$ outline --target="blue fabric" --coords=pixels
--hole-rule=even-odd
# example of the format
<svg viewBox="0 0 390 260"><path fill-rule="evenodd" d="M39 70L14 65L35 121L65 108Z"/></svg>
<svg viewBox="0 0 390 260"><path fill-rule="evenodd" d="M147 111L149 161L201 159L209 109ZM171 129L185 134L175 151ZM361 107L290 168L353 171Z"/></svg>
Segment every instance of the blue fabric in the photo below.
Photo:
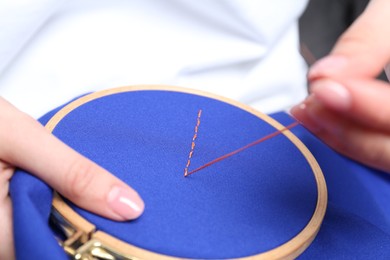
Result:
<svg viewBox="0 0 390 260"><path fill-rule="evenodd" d="M292 130L306 145L316 158L322 169L326 179L328 191L328 208L320 231L311 246L301 255L299 259L389 259L390 255L390 209L389 205L390 193L390 175L367 167L339 155L309 133L303 128L297 128ZM272 116L279 121L287 124L292 120L285 113L279 113Z"/></svg>
<svg viewBox="0 0 390 260"><path fill-rule="evenodd" d="M77 208L78 212L95 224L98 228L133 244L157 252L181 257L204 258L229 258L256 254L280 245L295 236L307 223L313 213L317 196L314 178L305 160L296 147L281 135L185 178L183 174L193 136L198 110L203 109L195 151L190 168L192 169L274 131L272 127L256 117L232 106L215 100L188 94L156 91L140 91L113 95L90 102L77 109L63 119L53 133L74 148L115 174L135 188L146 202L145 213L136 221L121 223L110 221ZM390 198L390 179L387 175L362 166L338 155L324 145L299 125L293 131L308 147L318 160L326 178L329 194L329 205L322 228L314 242L300 258L304 259L344 257L349 258L385 258L390 255L390 210L386 203ZM51 199L51 190L41 181L19 170L11 181L11 194L14 205L14 227L18 259L33 259L48 255L56 259L67 259L57 244L47 224ZM291 123L292 119L284 113L272 115L283 124ZM41 122L45 122L52 115L47 115Z"/></svg>

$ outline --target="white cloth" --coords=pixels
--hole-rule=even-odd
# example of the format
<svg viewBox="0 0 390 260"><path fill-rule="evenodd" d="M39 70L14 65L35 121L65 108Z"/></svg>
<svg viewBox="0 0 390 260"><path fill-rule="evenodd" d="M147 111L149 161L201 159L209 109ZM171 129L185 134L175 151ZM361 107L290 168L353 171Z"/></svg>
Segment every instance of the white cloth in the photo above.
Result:
<svg viewBox="0 0 390 260"><path fill-rule="evenodd" d="M297 20L308 0L225 0L205 1L167 0L163 1L151 0L85 0L81 1L39 0L0 1L0 94L22 110L36 117L70 99L84 93L101 89L134 84L168 84L205 90L244 102L264 112L270 112L284 109L303 99L306 94L305 65L298 51L299 42Z"/></svg>

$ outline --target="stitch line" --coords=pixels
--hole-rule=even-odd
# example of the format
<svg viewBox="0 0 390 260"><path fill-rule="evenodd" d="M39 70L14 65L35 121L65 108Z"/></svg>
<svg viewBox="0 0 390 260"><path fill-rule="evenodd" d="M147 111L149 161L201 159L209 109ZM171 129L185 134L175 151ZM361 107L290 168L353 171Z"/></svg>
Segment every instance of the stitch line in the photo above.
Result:
<svg viewBox="0 0 390 260"><path fill-rule="evenodd" d="M285 127L259 139L240 148L231 152L221 156L195 169L190 172L187 171L185 176L188 176L192 174L210 166L218 162L226 159L240 152L265 141L283 133L283 132L292 128L298 125L300 125L301 124L297 121Z"/></svg>
<svg viewBox="0 0 390 260"><path fill-rule="evenodd" d="M195 143L196 139L197 139L200 122L201 114L202 114L202 110L200 109L198 112L196 124L194 129L194 133L191 144L191 148L189 153L187 163L184 169L184 177L186 177L189 175L188 170L189 167L191 163L191 161L194 151L196 145Z"/></svg>

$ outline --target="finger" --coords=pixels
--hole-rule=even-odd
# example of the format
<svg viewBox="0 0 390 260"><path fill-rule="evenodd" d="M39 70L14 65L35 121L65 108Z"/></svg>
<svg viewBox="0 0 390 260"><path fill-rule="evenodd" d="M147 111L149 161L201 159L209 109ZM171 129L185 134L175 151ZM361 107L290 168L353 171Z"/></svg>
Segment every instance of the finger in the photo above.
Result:
<svg viewBox="0 0 390 260"><path fill-rule="evenodd" d="M367 79L345 81L345 85L329 79L322 79L313 82L311 89L311 93L315 95L317 101L322 103L327 108L337 112L350 120L352 120L367 127L384 131L385 130L390 131L390 122L389 118L390 112L390 106L388 106L390 98L390 88L389 84L380 81Z"/></svg>
<svg viewBox="0 0 390 260"><path fill-rule="evenodd" d="M5 163L0 160L0 220L1 218L0 225L0 230L2 231L2 235L0 237L0 259L15 259L13 242L12 219L12 207L11 200L9 196L9 182L12 176L14 169L9 165Z"/></svg>
<svg viewBox="0 0 390 260"><path fill-rule="evenodd" d="M308 117L306 110L308 104L309 104L316 101L314 101L314 96L310 95L300 104L295 106L291 108L290 112L292 116L305 126L308 130L315 134L317 134L322 131L322 130L315 121Z"/></svg>
<svg viewBox="0 0 390 260"><path fill-rule="evenodd" d="M390 26L388 26L390 14L390 1L386 0L372 0L364 12L339 39L329 56L317 62L309 71L309 79L313 80L317 78L324 77L340 78L353 76L364 77L375 77L381 72L390 59Z"/></svg>
<svg viewBox="0 0 390 260"><path fill-rule="evenodd" d="M353 122L347 120L338 114L328 110L313 98L310 102L306 102L306 107L298 107L294 108L296 116L299 121L319 138L337 151L353 159L375 168L390 172L390 134L370 129Z"/></svg>
<svg viewBox="0 0 390 260"><path fill-rule="evenodd" d="M2 111L0 122L8 122L0 124L0 157L12 164L27 170L31 172L43 180L60 193L79 206L103 216L117 220L125 220L137 218L143 212L144 206L143 202L136 192L120 180L88 159L82 156L64 144L52 135L47 132L40 124L30 117L20 112L4 100L0 100L0 111Z"/></svg>

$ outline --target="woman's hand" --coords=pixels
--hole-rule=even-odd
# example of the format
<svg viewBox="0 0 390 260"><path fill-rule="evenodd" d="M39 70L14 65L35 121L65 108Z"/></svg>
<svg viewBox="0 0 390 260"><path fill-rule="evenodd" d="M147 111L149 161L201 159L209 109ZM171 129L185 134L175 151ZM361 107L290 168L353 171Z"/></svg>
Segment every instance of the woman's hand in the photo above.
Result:
<svg viewBox="0 0 390 260"><path fill-rule="evenodd" d="M0 237L0 259L14 259L12 227L12 206L8 191L9 183L13 173L13 167L20 167L30 172L40 178L61 194L79 206L90 211L114 220L123 221L137 218L143 213L144 203L137 193L127 185L96 164L76 152L64 144L52 135L34 119L18 110L5 100L0 97L0 220L0 229L3 233Z"/></svg>
<svg viewBox="0 0 390 260"><path fill-rule="evenodd" d="M390 61L390 26L388 26L390 19L390 0L372 0L366 10L352 26L344 33L336 44L330 55L317 62L310 70L308 75L310 83L310 96L303 102L291 110L292 115L306 126L312 132L329 145L344 155L381 170L390 172L390 84L374 79Z"/></svg>

